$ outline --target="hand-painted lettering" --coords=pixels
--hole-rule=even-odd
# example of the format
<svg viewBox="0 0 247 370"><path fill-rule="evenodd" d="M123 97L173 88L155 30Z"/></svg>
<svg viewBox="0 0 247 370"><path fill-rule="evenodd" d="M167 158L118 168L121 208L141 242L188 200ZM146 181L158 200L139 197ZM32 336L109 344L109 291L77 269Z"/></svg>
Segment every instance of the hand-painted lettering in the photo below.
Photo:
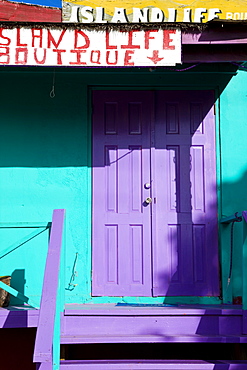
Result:
<svg viewBox="0 0 247 370"><path fill-rule="evenodd" d="M124 66L134 66L134 62L130 60L133 58L132 57L135 52L134 50L126 50L124 60Z"/></svg>
<svg viewBox="0 0 247 370"><path fill-rule="evenodd" d="M91 53L90 58L90 62L94 64L100 64L98 65L102 64L100 62L101 53L100 50L92 50Z"/></svg>
<svg viewBox="0 0 247 370"><path fill-rule="evenodd" d="M149 8L139 9L141 8L133 8L133 17L132 22L135 23L140 23L138 22L144 23L142 22L146 23L148 22L148 18Z"/></svg>
<svg viewBox="0 0 247 370"><path fill-rule="evenodd" d="M70 50L71 53L75 53L76 55L76 62L70 62L70 65L85 65L87 64L83 61L81 59L82 54L86 53L86 51L84 48L83 50L79 49L74 49L76 50Z"/></svg>
<svg viewBox="0 0 247 370"><path fill-rule="evenodd" d="M5 65L10 63L10 48L8 47L0 47L0 64L5 64Z"/></svg>
<svg viewBox="0 0 247 370"><path fill-rule="evenodd" d="M0 29L0 41L1 41L1 39L5 40L7 41L3 43L3 42L0 42L0 44L0 45L9 46L11 42L11 39L10 38L3 35L3 31L5 31L5 29L1 28Z"/></svg>
<svg viewBox="0 0 247 370"><path fill-rule="evenodd" d="M89 6L85 6L80 8L80 21L83 23L92 23L94 21L93 12L93 8Z"/></svg>
<svg viewBox="0 0 247 370"><path fill-rule="evenodd" d="M175 50L175 45L170 45L173 40L170 37L171 34L175 34L177 32L174 30L164 30L163 33L163 49L166 50Z"/></svg>
<svg viewBox="0 0 247 370"><path fill-rule="evenodd" d="M151 30L149 31L145 31L145 49L149 49L150 44L149 42L150 40L154 40L156 38L150 35L153 32L158 32L158 30Z"/></svg>
<svg viewBox="0 0 247 370"><path fill-rule="evenodd" d="M177 12L178 11L174 8L168 8L168 22L176 22Z"/></svg>
<svg viewBox="0 0 247 370"><path fill-rule="evenodd" d="M194 22L199 23L201 23L204 18L205 18L204 13L208 12L207 11L207 9L205 8L196 8L195 11L194 18Z"/></svg>
<svg viewBox="0 0 247 370"><path fill-rule="evenodd" d="M161 22L206 22L219 17L219 14L222 14L222 19L246 19L246 9L240 10L237 12L223 12L223 10L218 8L203 8L183 5L176 8L160 8L153 6L133 7L132 10L129 8L120 8L116 7L113 9L111 14L106 14L105 7L95 7L80 5L78 0L73 0L73 7L68 2L67 5L71 9L63 14L64 21L69 22L94 23L138 23Z"/></svg>
<svg viewBox="0 0 247 370"><path fill-rule="evenodd" d="M106 64L109 65L117 65L118 61L118 51L115 50L115 59L114 61L110 61L110 56L113 54L109 51L110 50L106 51Z"/></svg>
<svg viewBox="0 0 247 370"><path fill-rule="evenodd" d="M27 46L27 43L21 43L21 29L19 28L16 29L17 33L17 40L16 44L18 47L22 47ZM23 29L22 30L23 32Z"/></svg>
<svg viewBox="0 0 247 370"><path fill-rule="evenodd" d="M102 7L96 7L96 14L95 21L93 22L98 23L107 23L107 20L104 19L104 8Z"/></svg>
<svg viewBox="0 0 247 370"><path fill-rule="evenodd" d="M117 49L117 46L115 45L110 45L110 34L107 30L105 35L106 43L106 49Z"/></svg>
<svg viewBox="0 0 247 370"><path fill-rule="evenodd" d="M155 23L163 22L164 20L164 13L161 9L157 8L153 8L149 10L149 21L152 22L157 22ZM169 22L169 19L168 20Z"/></svg>
<svg viewBox="0 0 247 370"><path fill-rule="evenodd" d="M217 15L221 13L221 10L217 8L211 8L213 9L209 9L208 12L208 21L210 21L214 19L219 18L219 15Z"/></svg>
<svg viewBox="0 0 247 370"><path fill-rule="evenodd" d="M87 36L85 32L78 30L73 31L75 32L74 36L75 38L74 45L74 49L85 49L89 48L90 44L90 40L88 36ZM85 43L79 46L79 38L80 40L80 42L84 42ZM81 39L82 36L83 39ZM79 37L80 35L81 37Z"/></svg>
<svg viewBox="0 0 247 370"><path fill-rule="evenodd" d="M151 66L174 65L181 62L181 32L178 30L164 30L152 29L145 31L141 30L123 31L103 31L99 32L91 30L52 29L42 28L24 28L0 29L0 65L9 64L14 65L65 66Z"/></svg>
<svg viewBox="0 0 247 370"><path fill-rule="evenodd" d="M128 19L126 13L126 9L122 8L117 8L116 6L114 13L114 14L111 21L113 23L128 23Z"/></svg>
<svg viewBox="0 0 247 370"><path fill-rule="evenodd" d="M62 53L64 53L67 51L64 49L53 49L53 52L57 53L57 65L61 65L63 64L62 61Z"/></svg>
<svg viewBox="0 0 247 370"><path fill-rule="evenodd" d="M60 35L57 42L55 40L51 32L52 31L48 29L47 32L47 48L51 48L52 45L57 49L59 46L63 38L66 31L66 29L63 30Z"/></svg>
<svg viewBox="0 0 247 370"><path fill-rule="evenodd" d="M38 55L41 49L39 49L35 48L34 51L34 59L36 63L40 65L44 65L46 60L47 50L45 49L43 49L43 54L42 59L38 59Z"/></svg>
<svg viewBox="0 0 247 370"><path fill-rule="evenodd" d="M27 64L28 50L27 48L16 48L15 53L15 64L21 65L25 65Z"/></svg>
<svg viewBox="0 0 247 370"><path fill-rule="evenodd" d="M32 34L32 47L35 47L35 40L37 40L38 44L37 46L36 44L36 47L42 48L43 47L42 43L43 39L43 30L41 29L33 29L31 30Z"/></svg>
<svg viewBox="0 0 247 370"><path fill-rule="evenodd" d="M140 45L134 45L133 42L133 33L135 32L139 32L138 30L136 31L129 31L128 34L128 44L126 45L121 45L121 48L124 49L140 49Z"/></svg>

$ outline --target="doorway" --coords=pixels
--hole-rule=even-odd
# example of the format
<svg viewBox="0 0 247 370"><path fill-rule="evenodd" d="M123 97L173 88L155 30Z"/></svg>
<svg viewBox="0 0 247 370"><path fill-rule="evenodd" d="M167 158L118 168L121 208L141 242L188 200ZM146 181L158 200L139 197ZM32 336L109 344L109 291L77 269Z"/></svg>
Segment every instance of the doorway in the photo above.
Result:
<svg viewBox="0 0 247 370"><path fill-rule="evenodd" d="M213 91L154 91L98 90L93 92L93 282L92 295L97 296L219 296L219 283L217 225L216 173L215 162L215 132L214 95Z"/></svg>

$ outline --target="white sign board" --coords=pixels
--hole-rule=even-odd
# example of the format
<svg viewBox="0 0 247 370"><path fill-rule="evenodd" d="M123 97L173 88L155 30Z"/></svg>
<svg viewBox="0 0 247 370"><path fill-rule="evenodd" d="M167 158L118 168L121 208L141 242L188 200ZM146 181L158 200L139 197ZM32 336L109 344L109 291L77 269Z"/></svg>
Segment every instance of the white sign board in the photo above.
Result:
<svg viewBox="0 0 247 370"><path fill-rule="evenodd" d="M8 29L0 28L0 65L53 66L107 67L159 66L173 66L178 63L181 63L181 34L180 30L134 30L126 32L116 31L77 30L65 29L58 29L20 28Z"/></svg>

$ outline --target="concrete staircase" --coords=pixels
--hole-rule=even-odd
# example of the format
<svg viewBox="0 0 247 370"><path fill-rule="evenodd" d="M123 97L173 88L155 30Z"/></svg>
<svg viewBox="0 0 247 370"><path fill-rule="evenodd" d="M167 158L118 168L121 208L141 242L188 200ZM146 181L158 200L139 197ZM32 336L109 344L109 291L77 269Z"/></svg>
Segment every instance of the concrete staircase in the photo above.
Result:
<svg viewBox="0 0 247 370"><path fill-rule="evenodd" d="M64 218L65 214L64 210L55 210L52 219L48 252L44 276L44 281L40 308L36 309L24 305L23 309L12 307L0 308L0 326L6 328L29 327L36 327L37 331L34 352L34 362L37 370L74 370L115 370L135 369L146 370L152 369L177 370L247 370L247 361L242 360L236 361L185 359L169 359L145 359L146 355L145 351L134 359L128 358L127 353L121 360L120 356L98 359L91 357L74 360L67 358L60 360L60 345L70 346L77 345L82 345L82 352L87 344L106 344L110 346L116 344L122 345L131 343L143 345L152 343L159 344L180 343L181 345L201 343L206 345L210 343L218 344L247 343L247 316L246 311L242 306L230 305L151 305L83 304L76 304L64 305L63 291L58 286L64 286L62 281L63 277L60 267L63 256L62 249L62 241ZM29 298L22 296L23 302ZM228 358L227 350L223 357ZM19 294L10 290L10 294Z"/></svg>

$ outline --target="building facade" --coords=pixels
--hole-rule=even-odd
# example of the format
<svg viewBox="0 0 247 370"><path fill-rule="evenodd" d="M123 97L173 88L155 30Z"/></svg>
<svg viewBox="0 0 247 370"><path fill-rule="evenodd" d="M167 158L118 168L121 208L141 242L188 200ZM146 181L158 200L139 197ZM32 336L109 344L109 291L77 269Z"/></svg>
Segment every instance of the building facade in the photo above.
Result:
<svg viewBox="0 0 247 370"><path fill-rule="evenodd" d="M0 309L2 330L10 337L21 330L30 330L30 349L35 339L34 362L40 370L64 368L93 369L187 369L190 362L176 355L176 348L193 356L188 344L202 343L207 351L210 343L221 344L220 354L228 357L207 361L194 356L191 363L194 369L245 369L246 315L245 229L246 177L246 41L245 9L236 2L231 9L222 1L206 9L200 4L176 9L170 4L125 4L112 10L112 5L69 3L62 4L44 3L27 4L3 1L0 8L1 133L0 138L1 239L3 243L0 263L2 275L11 275L11 287L23 295L12 294L9 307ZM53 322L49 330L60 339L45 351L45 345L39 337L49 312L49 302L40 298L56 283L55 271L46 264L51 216L53 209L67 211L63 234L64 246L61 259L59 292L64 296L56 305L51 299L51 307L61 308L60 326ZM101 358L86 349L90 345L124 345L137 344L130 349L132 357ZM164 356L148 355L147 343L163 345ZM58 363L60 342L64 360ZM226 354L231 343L231 355Z"/></svg>

